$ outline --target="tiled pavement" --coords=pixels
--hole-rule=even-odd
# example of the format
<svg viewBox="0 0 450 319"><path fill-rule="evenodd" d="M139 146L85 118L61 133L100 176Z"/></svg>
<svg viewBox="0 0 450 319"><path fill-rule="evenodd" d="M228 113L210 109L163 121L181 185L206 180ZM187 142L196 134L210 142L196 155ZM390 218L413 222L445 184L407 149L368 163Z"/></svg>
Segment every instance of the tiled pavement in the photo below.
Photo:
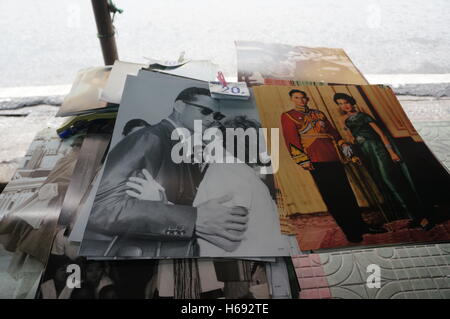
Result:
<svg viewBox="0 0 450 319"><path fill-rule="evenodd" d="M326 298L403 299L419 298L450 299L450 244L395 247L389 247L318 254L303 255L293 258L301 289L300 298L306 299L313 298ZM373 272L368 270L368 266L372 264L379 265L381 278L380 288L369 288L367 282Z"/></svg>

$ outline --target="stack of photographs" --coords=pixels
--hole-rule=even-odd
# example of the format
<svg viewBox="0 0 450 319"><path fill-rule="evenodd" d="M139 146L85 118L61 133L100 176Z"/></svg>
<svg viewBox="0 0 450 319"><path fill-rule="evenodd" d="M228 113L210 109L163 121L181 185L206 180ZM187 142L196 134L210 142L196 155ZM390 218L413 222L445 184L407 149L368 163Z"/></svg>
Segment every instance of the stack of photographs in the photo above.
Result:
<svg viewBox="0 0 450 319"><path fill-rule="evenodd" d="M86 85L88 95L78 94L81 108L71 105L61 109L59 116L92 114L105 111L92 97L100 95L97 100L120 105L117 119L106 119L102 122L92 121L83 132L83 141L79 140L77 160L71 162L73 174L66 182L63 194L52 218L51 228L41 246L45 252L40 256L39 267L32 280L28 279L26 283L34 288L26 296L46 299L178 298L290 298L293 294L285 258L292 250L299 252L297 245L281 233L275 197L272 176L260 176L256 169L241 163L233 174L226 174L231 164L225 163L200 166L196 163L172 163L170 146L177 144L171 137L171 129L183 133L183 126L193 128L194 120L206 119L207 106L222 107L232 123L259 127L257 110L253 100L236 102L219 102L208 96L208 80L214 80L218 67L207 61L192 61L177 69L155 70L142 65L118 62L111 68L93 68L82 71L75 86L79 87L86 74L109 73L103 81L94 81L97 86ZM123 226L107 222L104 229L99 228L97 216L105 209L104 204L116 206ZM180 109L182 90L195 105L197 91L207 105L186 107L183 117L170 118ZM109 190L104 181L119 167L127 168L124 179L119 175L112 177L117 188ZM223 114L213 111L203 125L208 126ZM137 148L126 150L143 132L148 132ZM46 214L34 209L31 214L38 224ZM152 138L145 140L152 134L163 132L158 143L152 146ZM234 158L238 156L225 151L225 145L216 139L226 158ZM203 216L201 225L197 214L198 206ZM139 224L149 228L141 230L136 228ZM222 181L223 189L213 186ZM134 201L138 210L129 209ZM185 140L181 139L181 147L186 148ZM72 135L65 143L77 137ZM113 168L118 159L121 164ZM10 297L24 297L18 294Z"/></svg>
<svg viewBox="0 0 450 319"><path fill-rule="evenodd" d="M172 149L177 144L187 149L187 144L171 139L172 131L184 133L182 129L194 128L194 120L208 119L199 130L218 122L213 119L226 114L230 119L230 124L259 126L257 112L253 101L216 101L209 96L208 82L143 69L135 76L128 76L126 82L108 153L103 166L78 211L78 216L72 229L61 231L60 237L76 250L79 246L80 266L103 265L104 271L117 288L114 292L124 299L134 294L120 288L121 279L109 272L122 265L140 267L149 276L148 286L132 290L142 298L283 298L292 294L283 270L285 260L276 257L289 256L292 244L281 234L277 208L271 193L273 178L261 179L258 172L245 164L235 165L229 163L203 164L188 161L176 163L172 162ZM194 225L198 207L205 207L203 214L226 213L231 221L224 220L232 229L226 232L215 225L209 226L214 216L204 216L204 225ZM180 98L196 100L196 94L205 105L188 107ZM205 116L208 105L218 109ZM54 278L49 274L46 281L52 288ZM239 236L244 228L249 231L243 236ZM217 139L216 143L224 151L224 147ZM238 171L229 175L235 166ZM136 282L142 284L142 279Z"/></svg>
<svg viewBox="0 0 450 319"><path fill-rule="evenodd" d="M56 135L55 128L47 128L37 134L11 181L0 195L0 279L1 283L0 298L33 298L38 286L41 274L49 256L54 236L57 230L57 222L59 213L80 152L80 147L84 136L74 136L63 141Z"/></svg>
<svg viewBox="0 0 450 319"><path fill-rule="evenodd" d="M299 298L300 287L291 257L319 250L358 248L387 245L450 241L450 201L446 193L450 186L449 173L438 161L414 128L391 89L383 85L370 85L342 49L319 48L237 41L237 81L246 83L251 94L248 99L227 99L211 95L209 81L215 81L219 67L211 62L191 60L168 67L161 64L141 64L119 61L110 67L89 68L81 71L58 116L104 114L104 118L79 125L79 132L72 126L62 141L48 130L37 137L15 177L0 196L0 280L8 285L8 298L87 299L145 298L208 299Z"/></svg>

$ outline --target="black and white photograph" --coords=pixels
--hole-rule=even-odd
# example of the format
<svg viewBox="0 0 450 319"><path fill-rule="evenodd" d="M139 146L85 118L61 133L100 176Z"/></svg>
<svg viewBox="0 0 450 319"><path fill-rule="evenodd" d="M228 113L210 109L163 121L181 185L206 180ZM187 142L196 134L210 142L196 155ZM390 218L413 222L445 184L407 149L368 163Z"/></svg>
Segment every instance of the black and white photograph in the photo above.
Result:
<svg viewBox="0 0 450 319"><path fill-rule="evenodd" d="M82 136L75 136L64 141L59 139L54 128L47 128L37 134L11 181L0 195L0 286L5 288L0 291L0 298L33 298L36 287L48 258L56 229L57 220L70 178L78 156L82 140Z"/></svg>
<svg viewBox="0 0 450 319"><path fill-rule="evenodd" d="M262 260L202 259L146 260L131 258L121 258L121 260L110 260L106 257L95 259L88 259L79 255L79 242L68 237L74 235L73 224L83 218L79 210L92 203L90 197L95 194L98 184L95 178L91 186L87 188L78 210L68 210L68 216L59 219L56 234L53 241L51 252L40 282L35 288L36 298L41 299L250 299L264 299L278 297L281 290L286 291L290 289L290 284L285 275L274 277L274 269L283 268L284 264L274 258L266 258ZM86 146L91 149L93 143L88 139L93 136L87 135L81 149ZM82 167L87 158L79 157L77 165L82 161ZM85 168L76 173L86 176ZM102 170L95 177L101 177ZM102 166L97 165L97 170Z"/></svg>
<svg viewBox="0 0 450 319"><path fill-rule="evenodd" d="M277 207L274 200L272 176L262 174L261 161L209 162L202 157L207 157L209 144L201 141L203 131L213 127L220 131L230 128L247 130L260 128L259 118L252 98L248 100L224 100L211 98L207 82L149 71L141 70L136 77L130 76L127 80L102 178L93 204L79 254L90 257L180 258L199 257L272 257L289 255L289 245L281 233ZM238 157L234 150L227 150L224 141L219 141L224 157ZM245 143L244 156L250 158L253 146L250 141ZM194 138L190 154L181 147ZM182 153L184 160L179 161L175 158ZM200 137L200 143L194 143Z"/></svg>
<svg viewBox="0 0 450 319"><path fill-rule="evenodd" d="M111 103L120 104L123 90L125 83L127 75L137 75L139 70L148 66L147 64L134 63L116 60L112 68L103 90L101 91L101 95L100 100Z"/></svg>
<svg viewBox="0 0 450 319"><path fill-rule="evenodd" d="M266 270L267 263L259 261L216 259L132 260L109 261L103 260L90 260L77 255L77 246L68 242L66 229L61 228L55 238L51 254L37 291L36 298L41 299L266 299L271 298L275 288L270 286ZM289 289L288 282L285 288Z"/></svg>
<svg viewBox="0 0 450 319"><path fill-rule="evenodd" d="M155 276L157 269L157 261L125 261L121 262L95 261L89 261L82 257L79 257L77 253L79 247L70 243L67 238L68 228L61 227L55 237L51 253L35 298L44 299L101 299L138 298L142 299L147 298L153 298L153 295L150 296L150 289L154 286L153 282L156 278Z"/></svg>
<svg viewBox="0 0 450 319"><path fill-rule="evenodd" d="M58 221L58 225L66 226L72 229L77 220L84 202L92 187L92 183L94 179L98 174L102 166L102 162L106 153L112 134L112 125L93 125L92 131L87 133L83 141L80 151L80 155L75 166L73 175L67 189L66 195L64 199Z"/></svg>

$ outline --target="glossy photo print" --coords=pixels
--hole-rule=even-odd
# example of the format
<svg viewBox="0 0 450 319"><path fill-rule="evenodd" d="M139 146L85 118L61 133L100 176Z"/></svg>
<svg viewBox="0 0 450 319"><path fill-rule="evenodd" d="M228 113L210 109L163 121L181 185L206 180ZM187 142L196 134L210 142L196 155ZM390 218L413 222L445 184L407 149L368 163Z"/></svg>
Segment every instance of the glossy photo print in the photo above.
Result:
<svg viewBox="0 0 450 319"><path fill-rule="evenodd" d="M266 84L270 85L276 84L285 85L278 82L293 80L305 82L330 83L341 84L369 84L362 74L356 67L343 49L331 48L316 48L275 43L267 43L252 41L236 41L238 76L238 81L245 81L250 86Z"/></svg>
<svg viewBox="0 0 450 319"><path fill-rule="evenodd" d="M89 217L80 252L83 256L117 258L124 257L147 258L169 257L176 258L201 257L269 257L289 255L289 245L281 231L274 191L272 175L261 173L263 163L246 161L229 163L228 159L235 159L241 155L227 148L223 140L214 138L217 154L211 150L209 141L202 139L202 132L214 126L218 131L230 129L259 130L260 124L254 100L219 100L211 98L207 82L143 70L137 76L128 76L104 170ZM256 145L265 145L264 141L245 142L242 150L245 157L258 156L259 149L252 149ZM220 153L228 162L207 162L206 158ZM181 161L174 159L181 153L186 157Z"/></svg>
<svg viewBox="0 0 450 319"><path fill-rule="evenodd" d="M450 187L449 173L433 154L414 128L391 89L384 86L325 85L321 86L261 86L253 88L262 123L266 127L276 127L280 129L280 168L274 178L282 196L283 206L295 231L301 251L354 246L368 246L392 244L448 241L450 237L450 199L447 194Z"/></svg>
<svg viewBox="0 0 450 319"><path fill-rule="evenodd" d="M63 141L56 135L55 128L48 128L38 133L20 164L12 179L0 195L0 287L0 298L10 299L33 298L42 272L50 252L57 225L58 218L62 203L79 154L82 137L73 137Z"/></svg>
<svg viewBox="0 0 450 319"><path fill-rule="evenodd" d="M37 299L187 299L267 299L273 296L274 292L266 272L266 263L262 262L238 260L181 259L167 260L88 260L77 255L78 245L73 244L68 241L66 229L61 229L55 238L52 251L36 295ZM289 290L289 283L286 287L281 288Z"/></svg>
<svg viewBox="0 0 450 319"><path fill-rule="evenodd" d="M106 66L104 67L92 67L81 70L78 72L72 86L71 90L67 96L65 96L64 100L56 116L62 116L60 117L84 114L92 112L94 110L98 111L107 107L107 102L100 100L102 92L105 87L111 72L112 66Z"/></svg>

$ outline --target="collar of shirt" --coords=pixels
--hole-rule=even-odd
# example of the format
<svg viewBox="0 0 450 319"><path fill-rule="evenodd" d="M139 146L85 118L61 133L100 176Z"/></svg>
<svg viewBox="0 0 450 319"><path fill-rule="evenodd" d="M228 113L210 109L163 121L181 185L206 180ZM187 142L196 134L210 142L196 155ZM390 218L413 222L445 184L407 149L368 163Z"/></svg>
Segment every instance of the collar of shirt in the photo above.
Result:
<svg viewBox="0 0 450 319"><path fill-rule="evenodd" d="M309 113L310 109L308 106L301 107L297 106L295 106L295 110L297 110L298 111L307 114L305 113Z"/></svg>

